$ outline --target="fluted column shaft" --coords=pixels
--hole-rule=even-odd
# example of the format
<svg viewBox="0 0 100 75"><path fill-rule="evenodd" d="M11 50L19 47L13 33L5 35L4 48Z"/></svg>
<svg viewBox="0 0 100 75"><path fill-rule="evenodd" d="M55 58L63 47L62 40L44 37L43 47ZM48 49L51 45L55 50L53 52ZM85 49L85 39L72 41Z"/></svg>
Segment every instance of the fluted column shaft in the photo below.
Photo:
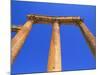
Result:
<svg viewBox="0 0 100 75"><path fill-rule="evenodd" d="M14 60L19 52L21 48L24 43L24 42L32 27L33 21L30 20L26 22L18 32L12 40L12 45L11 50L12 48L12 52L11 56L12 56L11 60L12 64Z"/></svg>
<svg viewBox="0 0 100 75"><path fill-rule="evenodd" d="M52 26L52 34L50 48L49 52L48 65L48 72L57 71L61 71L61 53L60 40L60 27L58 21L55 21Z"/></svg>
<svg viewBox="0 0 100 75"><path fill-rule="evenodd" d="M79 26L86 40L88 44L91 49L92 52L95 57L96 57L96 42L95 38L91 32L89 30L85 24L81 21Z"/></svg>

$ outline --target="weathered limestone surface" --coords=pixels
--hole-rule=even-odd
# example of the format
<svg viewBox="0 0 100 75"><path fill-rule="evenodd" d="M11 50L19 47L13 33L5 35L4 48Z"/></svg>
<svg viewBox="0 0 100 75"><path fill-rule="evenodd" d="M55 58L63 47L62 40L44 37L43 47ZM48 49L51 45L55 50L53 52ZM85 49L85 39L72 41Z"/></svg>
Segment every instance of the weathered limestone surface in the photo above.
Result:
<svg viewBox="0 0 100 75"><path fill-rule="evenodd" d="M91 49L92 52L95 57L96 57L96 40L92 33L90 31L85 24L81 21L80 21L79 25L80 29L82 32L88 44Z"/></svg>
<svg viewBox="0 0 100 75"><path fill-rule="evenodd" d="M60 40L60 29L58 21L55 21L52 26L52 34L51 41L49 54L48 63L48 72L55 71L61 71L61 53Z"/></svg>
<svg viewBox="0 0 100 75"><path fill-rule="evenodd" d="M28 21L24 24L20 30L15 36L12 40L12 45L11 43L12 48L11 46L12 54L11 52L12 59L11 57L12 64L13 62L20 50L26 38L32 27L33 21L29 21L31 20Z"/></svg>

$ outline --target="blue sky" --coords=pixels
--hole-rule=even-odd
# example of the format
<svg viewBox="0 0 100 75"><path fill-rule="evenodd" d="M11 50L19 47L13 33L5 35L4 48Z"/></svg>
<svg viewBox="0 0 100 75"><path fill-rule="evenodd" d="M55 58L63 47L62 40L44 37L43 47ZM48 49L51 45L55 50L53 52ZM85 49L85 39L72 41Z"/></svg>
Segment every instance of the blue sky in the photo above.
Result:
<svg viewBox="0 0 100 75"><path fill-rule="evenodd" d="M12 73L24 73L41 72L47 72L48 55L49 51L51 37L52 29L51 25L47 24L34 24L21 50L16 59L12 65ZM70 4L58 4L34 2L24 2L12 1L12 15L11 13L12 21L12 25L23 25L26 21L27 20L26 16L29 14L36 14L52 16L79 16L84 19L84 21L87 26L94 36L96 36L96 19L95 14L96 14L95 10L96 10L95 6L74 5ZM61 45L62 63L62 71L76 70L83 69L95 69L96 65L95 59L94 58L83 36L79 28L75 26L70 24L66 25L62 24L60 28ZM16 33L12 33L12 38L15 34Z"/></svg>

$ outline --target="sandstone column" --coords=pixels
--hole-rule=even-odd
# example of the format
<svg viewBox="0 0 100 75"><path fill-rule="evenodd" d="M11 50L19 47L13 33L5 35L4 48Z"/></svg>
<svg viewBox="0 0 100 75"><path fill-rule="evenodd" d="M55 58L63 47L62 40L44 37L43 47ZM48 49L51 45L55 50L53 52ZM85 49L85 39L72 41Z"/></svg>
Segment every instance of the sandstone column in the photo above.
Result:
<svg viewBox="0 0 100 75"><path fill-rule="evenodd" d="M95 38L91 32L89 30L85 24L84 24L81 20L79 24L81 24L79 26L86 40L88 44L91 49L92 52L95 57L96 57L96 42Z"/></svg>
<svg viewBox="0 0 100 75"><path fill-rule="evenodd" d="M11 49L12 51L11 55L12 59L11 57L11 62L12 64L14 60L19 52L21 48L24 43L24 42L32 27L33 21L29 20L21 27L21 28L12 40L12 42L11 47L12 45Z"/></svg>
<svg viewBox="0 0 100 75"><path fill-rule="evenodd" d="M55 21L52 26L52 34L50 48L49 52L48 65L48 72L57 71L61 71L61 53L60 40L60 27L58 21Z"/></svg>

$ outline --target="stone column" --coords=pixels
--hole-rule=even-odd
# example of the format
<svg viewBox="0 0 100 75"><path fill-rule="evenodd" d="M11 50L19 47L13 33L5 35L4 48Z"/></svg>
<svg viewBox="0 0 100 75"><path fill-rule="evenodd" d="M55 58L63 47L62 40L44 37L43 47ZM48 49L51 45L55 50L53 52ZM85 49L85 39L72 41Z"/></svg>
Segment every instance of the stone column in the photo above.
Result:
<svg viewBox="0 0 100 75"><path fill-rule="evenodd" d="M57 21L55 21L52 26L52 34L50 48L49 52L48 65L48 72L57 71L61 71L61 53L60 40L60 29L59 22Z"/></svg>
<svg viewBox="0 0 100 75"><path fill-rule="evenodd" d="M91 32L89 30L85 24L81 21L80 20L79 26L86 40L88 44L91 49L92 52L95 57L96 57L96 42L95 38Z"/></svg>
<svg viewBox="0 0 100 75"><path fill-rule="evenodd" d="M12 51L11 55L12 59L11 57L11 62L12 64L15 59L21 48L24 43L24 42L32 27L33 21L29 20L21 27L21 28L12 40L12 42L11 47L12 45L11 49Z"/></svg>

